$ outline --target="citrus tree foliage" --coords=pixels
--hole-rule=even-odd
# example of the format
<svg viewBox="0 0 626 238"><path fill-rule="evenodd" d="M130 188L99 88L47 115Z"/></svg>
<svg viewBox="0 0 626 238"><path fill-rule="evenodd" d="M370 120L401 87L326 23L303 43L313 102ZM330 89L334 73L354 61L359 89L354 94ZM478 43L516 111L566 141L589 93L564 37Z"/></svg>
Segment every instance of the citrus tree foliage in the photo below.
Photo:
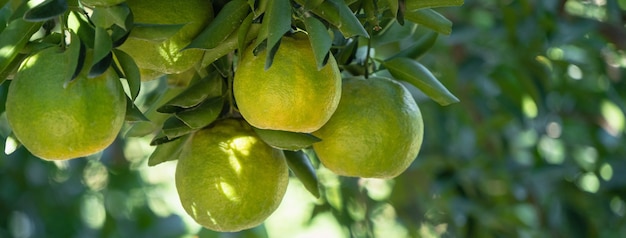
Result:
<svg viewBox="0 0 626 238"><path fill-rule="evenodd" d="M19 0L4 0L0 12L0 77L3 100L19 64L29 55L53 46L77 47L77 60L88 50L93 63L75 66L97 76L112 66L126 85L128 99L125 125L118 140L101 153L84 158L52 163L38 159L17 143L3 113L0 133L9 153L0 160L0 236L46 236L61 237L84 236L174 237L190 233L182 218L163 209L162 185L142 169L146 163L155 171L168 160L176 160L190 134L233 112L229 92L239 52L248 47L267 52L266 67L271 67L282 37L300 31L307 31L318 67L324 66L332 53L344 76L380 76L392 78L410 88L421 109L425 125L422 149L416 161L399 177L386 181L335 176L321 165L309 147L320 139L308 134L255 129L260 138L283 151L292 172L317 199L310 219L330 213L340 225L344 236L364 237L383 236L392 230L401 236L487 237L502 236L613 237L623 233L626 209L623 178L625 90L624 79L624 5L617 1L512 1L470 0L459 8L437 8L461 5L465 2L454 0L346 1L336 0L314 1L213 1L214 18L185 48L203 51L204 59L189 72L158 74L156 80L141 83L148 73L139 69L137 60L118 47L131 37L161 42L182 29L182 24L145 24L133 21L132 12L122 1L90 1L89 7L75 1L54 0L28 5ZM267 237L264 226L232 235L248 237ZM147 146L134 138L148 138L151 154L136 152ZM218 233L202 229L200 236L221 237ZM97 2L113 5L105 8Z"/></svg>

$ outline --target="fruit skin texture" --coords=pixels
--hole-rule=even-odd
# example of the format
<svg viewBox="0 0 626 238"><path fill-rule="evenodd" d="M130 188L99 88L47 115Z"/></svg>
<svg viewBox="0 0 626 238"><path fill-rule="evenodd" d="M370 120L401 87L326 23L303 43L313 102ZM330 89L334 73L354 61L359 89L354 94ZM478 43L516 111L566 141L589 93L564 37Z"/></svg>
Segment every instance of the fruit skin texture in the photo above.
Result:
<svg viewBox="0 0 626 238"><path fill-rule="evenodd" d="M234 77L234 96L240 112L249 123L257 128L309 133L317 130L327 122L335 110L339 102L341 93L341 76L334 58L331 54L325 67L318 71L312 49L307 36L303 34L296 34L294 38L290 37L283 37L272 64L268 70L264 70L267 50L262 51L258 56L254 56L250 46L243 55Z"/></svg>
<svg viewBox="0 0 626 238"><path fill-rule="evenodd" d="M327 124L313 134L323 140L312 145L323 165L337 174L347 176L379 178L392 178L397 176L407 169L417 156L423 140L423 123L420 111L410 93L403 85L386 78L372 77L368 79L358 78L344 79L342 97L338 108Z"/></svg>
<svg viewBox="0 0 626 238"><path fill-rule="evenodd" d="M252 228L261 224L267 217L273 213L280 203L286 191L288 180L288 167L282 153L274 150L258 138L249 125L243 120L227 119L216 123L213 127L196 132L185 148L178 162L175 175L176 187L183 207L194 220L208 229L224 232L232 232Z"/></svg>
<svg viewBox="0 0 626 238"><path fill-rule="evenodd" d="M178 74L190 69L197 63L201 61L203 56L203 51L199 49L192 49L180 51L189 44L192 40L213 18L213 10L211 1L207 0L182 0L178 1L162 0L127 0L126 2L133 14L135 23L154 24L185 24L178 32L165 41L159 42L130 37L119 48L131 55L140 69L142 69L142 73L153 71L151 78L146 78L150 73L142 74L142 80L146 80L153 79L156 72L164 74Z"/></svg>
<svg viewBox="0 0 626 238"><path fill-rule="evenodd" d="M41 158L49 160L62 160L86 156L103 150L113 142L122 127L125 118L126 100L119 78L113 69L109 68L105 73L95 78L87 78L88 67L83 67L78 77L65 85L74 69L70 69L67 56L57 47L50 47L30 56L22 63L9 87L6 104L6 112L8 121L15 135L26 148L33 154ZM89 59L84 65L90 65ZM91 59L89 55L85 58Z"/></svg>

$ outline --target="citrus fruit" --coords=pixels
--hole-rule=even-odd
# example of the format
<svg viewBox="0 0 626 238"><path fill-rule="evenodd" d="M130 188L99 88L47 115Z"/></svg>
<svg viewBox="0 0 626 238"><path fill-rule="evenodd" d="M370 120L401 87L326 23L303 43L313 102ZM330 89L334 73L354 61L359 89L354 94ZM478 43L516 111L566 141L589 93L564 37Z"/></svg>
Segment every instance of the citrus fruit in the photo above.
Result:
<svg viewBox="0 0 626 238"><path fill-rule="evenodd" d="M236 102L239 110L243 117L256 128L310 133L318 129L327 122L339 103L341 92L341 76L335 60L331 54L326 65L322 69L318 70L311 46L307 36L301 33L291 37L283 37L269 69L265 70L265 66L267 50L262 51L259 55L255 56L252 47L248 48L242 57L235 73L233 89Z"/></svg>
<svg viewBox="0 0 626 238"><path fill-rule="evenodd" d="M44 159L53 160L60 160L80 157L92 154L104 149L114 141L124 122L126 106L126 98L118 76L111 67L103 74L94 78L87 78L88 67L84 67L77 78L69 82L71 74L74 70L69 64L69 57L58 47L50 47L28 57L23 61L9 87L6 103L6 115L14 134L25 147L33 154ZM84 65L92 64L87 60ZM89 55L85 59L91 59Z"/></svg>
<svg viewBox="0 0 626 238"><path fill-rule="evenodd" d="M286 191L288 180L288 168L283 154L279 151L275 151L257 137L249 125L244 120L227 119L216 122L213 127L196 132L183 151L177 165L175 176L176 186L180 200L185 210L196 222L211 230L233 232L258 226L278 207Z"/></svg>
<svg viewBox="0 0 626 238"><path fill-rule="evenodd" d="M80 0L80 2L88 6L93 7L105 7L114 6L119 4L125 1L126 0Z"/></svg>
<svg viewBox="0 0 626 238"><path fill-rule="evenodd" d="M407 169L417 156L421 146L423 137L423 122L419 108L409 92L403 85L386 78L372 77L368 79L358 78L345 79L343 83L342 99L336 111L327 124L313 134L323 140L312 145L323 165L337 174L347 176L381 178L390 178L395 177Z"/></svg>
<svg viewBox="0 0 626 238"><path fill-rule="evenodd" d="M199 49L192 49L181 51L184 47L188 45L192 40L213 18L213 10L211 1L207 0L183 0L179 1L161 0L127 0L126 2L133 14L134 22L138 24L161 24L165 25L178 24L185 24L181 29L165 41L152 41L133 37L129 37L119 48L132 56L139 68L146 70L142 72L155 71L164 74L177 74L186 71L202 60L203 55L203 51Z"/></svg>

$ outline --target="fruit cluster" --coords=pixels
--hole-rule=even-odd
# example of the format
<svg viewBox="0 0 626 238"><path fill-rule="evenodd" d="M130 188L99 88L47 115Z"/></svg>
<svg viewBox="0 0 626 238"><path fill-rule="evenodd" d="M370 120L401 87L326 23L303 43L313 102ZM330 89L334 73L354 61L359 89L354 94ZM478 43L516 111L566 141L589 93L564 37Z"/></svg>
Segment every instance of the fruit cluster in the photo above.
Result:
<svg viewBox="0 0 626 238"><path fill-rule="evenodd" d="M0 64L2 72L12 78L6 101L6 116L15 136L32 154L47 160L65 160L89 155L107 148L121 131L125 121L129 122L128 136L156 135L151 143L158 147L149 159L149 165L178 159L175 177L177 190L183 207L199 224L216 231L237 231L258 226L278 207L286 190L290 168L315 196L319 196L315 173L307 156L316 156L324 166L338 175L371 178L393 178L405 171L416 158L421 147L424 128L420 111L410 92L393 78L368 73L367 64L363 75L339 69L347 60L335 60L328 28L321 21L334 25L334 32L349 38L370 36L346 4L329 0L314 7L298 1L270 1L266 7L252 9L247 0L233 0L219 6L219 12L214 16L214 4L206 0L167 1L133 0L83 0L71 7L64 1L50 0L34 7L25 3L14 9L13 15L24 15L3 31L0 42L12 41L16 49L8 53L10 64ZM382 64L394 77L417 81L415 85L443 104L456 101L424 67L400 53ZM142 81L167 79L170 88L150 110L142 113L135 104ZM35 40L31 39L37 30L55 19L62 19L60 31L50 31ZM407 12L406 17L417 22L429 20ZM394 13L394 6L381 6L378 10ZM26 43L33 52L21 58ZM120 78L125 78L129 93L125 94ZM292 7L299 21L292 25ZM416 75L426 75L427 80L413 80ZM9 38L20 33L29 37ZM432 44L434 37L430 39L419 44ZM414 50L422 54L424 46Z"/></svg>

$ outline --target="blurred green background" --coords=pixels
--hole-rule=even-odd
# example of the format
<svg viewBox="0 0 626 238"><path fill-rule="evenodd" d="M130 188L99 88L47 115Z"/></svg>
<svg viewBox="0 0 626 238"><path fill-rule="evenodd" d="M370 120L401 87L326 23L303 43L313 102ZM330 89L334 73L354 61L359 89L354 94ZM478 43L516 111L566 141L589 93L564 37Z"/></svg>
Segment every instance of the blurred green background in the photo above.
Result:
<svg viewBox="0 0 626 238"><path fill-rule="evenodd" d="M420 59L462 102L443 108L411 87L424 115L425 139L420 155L405 173L393 180L362 179L338 177L315 163L323 190L320 200L311 196L296 179L292 179L282 204L263 226L240 233L221 234L202 229L187 216L180 206L173 182L175 161L148 168L147 159L153 148L148 145L150 138L121 138L102 153L86 158L60 162L47 162L34 157L10 139L1 145L8 155L0 157L0 237L365 237L618 237L626 233L626 144L624 138L626 103L626 27L626 0L466 0L462 7L437 10L455 22L451 36L440 36L434 49ZM145 83L142 90L156 92L164 85L163 80ZM411 43L420 34L419 29L415 35L398 32L400 43ZM2 114L0 132L6 139L9 130ZM401 49L403 44L387 45L380 43L380 49ZM143 94L144 101L155 95Z"/></svg>

